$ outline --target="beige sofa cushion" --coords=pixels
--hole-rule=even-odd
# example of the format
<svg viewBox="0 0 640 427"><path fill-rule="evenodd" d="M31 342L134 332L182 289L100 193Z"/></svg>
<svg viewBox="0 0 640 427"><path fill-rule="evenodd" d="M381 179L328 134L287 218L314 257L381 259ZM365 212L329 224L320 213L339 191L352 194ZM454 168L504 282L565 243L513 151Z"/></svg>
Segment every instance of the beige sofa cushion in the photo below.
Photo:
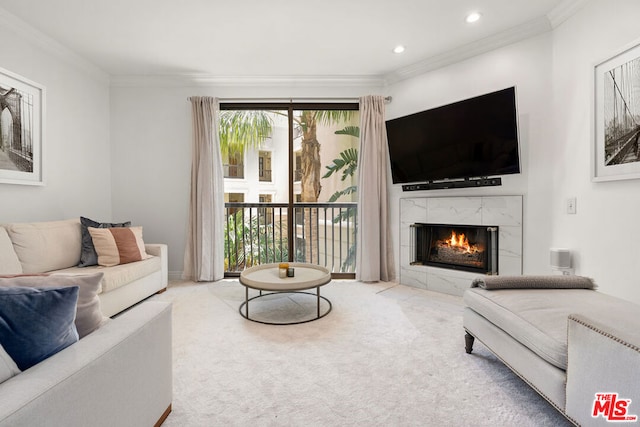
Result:
<svg viewBox="0 0 640 427"><path fill-rule="evenodd" d="M100 272L104 273L104 277L102 281L102 293L108 292L139 279L161 270L161 261L160 257L152 256L145 260L109 267L95 266L84 267L80 268L76 267L69 268L57 271L53 274L88 274L96 272Z"/></svg>
<svg viewBox="0 0 640 427"><path fill-rule="evenodd" d="M0 275L17 274L21 274L23 271L19 260L14 250L13 245L4 227L0 227Z"/></svg>
<svg viewBox="0 0 640 427"><path fill-rule="evenodd" d="M22 266L23 273L41 273L70 267L78 264L81 251L81 230L79 218L59 221L27 223L13 223L5 226L13 244L14 249Z"/></svg>

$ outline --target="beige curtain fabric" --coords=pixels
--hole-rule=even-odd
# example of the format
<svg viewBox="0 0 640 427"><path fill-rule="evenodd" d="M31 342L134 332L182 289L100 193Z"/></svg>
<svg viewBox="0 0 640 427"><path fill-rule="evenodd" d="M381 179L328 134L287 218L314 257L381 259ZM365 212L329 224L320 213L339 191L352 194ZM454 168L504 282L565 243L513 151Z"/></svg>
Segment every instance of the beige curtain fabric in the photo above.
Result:
<svg viewBox="0 0 640 427"><path fill-rule="evenodd" d="M368 96L360 98L360 146L358 162L358 227L356 260L357 264L356 279L367 282L393 280L395 276L394 263L388 212L388 152L385 122L385 101L383 96Z"/></svg>
<svg viewBox="0 0 640 427"><path fill-rule="evenodd" d="M183 275L185 279L197 281L215 281L224 277L224 181L218 131L218 118L219 104L216 98L208 97L191 97L193 137L191 179L190 205Z"/></svg>

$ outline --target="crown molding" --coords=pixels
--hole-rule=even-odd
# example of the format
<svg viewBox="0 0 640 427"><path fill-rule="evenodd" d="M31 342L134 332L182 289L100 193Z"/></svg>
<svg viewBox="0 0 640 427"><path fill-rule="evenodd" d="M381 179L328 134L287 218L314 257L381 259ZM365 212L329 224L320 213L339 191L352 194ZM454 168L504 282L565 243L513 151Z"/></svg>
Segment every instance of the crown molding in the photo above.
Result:
<svg viewBox="0 0 640 427"><path fill-rule="evenodd" d="M112 87L174 87L185 86L208 87L237 86L273 86L290 87L294 86L313 87L331 86L359 87L384 86L384 80L382 76L371 75L337 76L220 76L201 74L169 74L167 75L112 75L110 83Z"/></svg>
<svg viewBox="0 0 640 427"><path fill-rule="evenodd" d="M556 28L565 21L580 10L589 0L564 0L547 14L547 18L548 18L553 28Z"/></svg>
<svg viewBox="0 0 640 427"><path fill-rule="evenodd" d="M560 25L584 6L590 0L564 0L545 16L444 53L430 57L418 62L383 75L325 76L220 76L192 73L157 75L110 75L94 64L57 41L26 23L0 6L0 25L19 35L51 55L56 57L84 72L98 81L114 87L168 87L191 86L201 87L248 86L271 86L290 87L294 86L315 87L329 86L334 87L381 87L414 77L526 39L549 31Z"/></svg>
<svg viewBox="0 0 640 427"><path fill-rule="evenodd" d="M386 85L391 84L417 76L433 70L457 63L470 58L550 31L552 28L549 20L545 17L541 17L512 28L438 55L433 56L421 61L403 68L398 69L389 73L384 76Z"/></svg>
<svg viewBox="0 0 640 427"><path fill-rule="evenodd" d="M109 84L109 74L105 72L97 66L42 32L29 25L19 18L0 7L0 25L22 37L27 41L42 49L47 53L62 60L67 63L84 72L99 82Z"/></svg>

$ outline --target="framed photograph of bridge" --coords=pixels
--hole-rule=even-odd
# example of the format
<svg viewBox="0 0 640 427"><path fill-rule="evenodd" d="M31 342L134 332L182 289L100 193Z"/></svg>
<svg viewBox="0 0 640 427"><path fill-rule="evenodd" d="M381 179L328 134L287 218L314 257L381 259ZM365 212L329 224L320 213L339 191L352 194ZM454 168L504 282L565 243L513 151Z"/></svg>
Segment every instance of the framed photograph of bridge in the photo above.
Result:
<svg viewBox="0 0 640 427"><path fill-rule="evenodd" d="M594 181L604 181L640 178L640 41L636 41L634 44L621 50L613 56L595 65L594 70L594 110L592 166L592 176Z"/></svg>
<svg viewBox="0 0 640 427"><path fill-rule="evenodd" d="M45 87L11 72L0 68L0 184L43 185L43 151Z"/></svg>

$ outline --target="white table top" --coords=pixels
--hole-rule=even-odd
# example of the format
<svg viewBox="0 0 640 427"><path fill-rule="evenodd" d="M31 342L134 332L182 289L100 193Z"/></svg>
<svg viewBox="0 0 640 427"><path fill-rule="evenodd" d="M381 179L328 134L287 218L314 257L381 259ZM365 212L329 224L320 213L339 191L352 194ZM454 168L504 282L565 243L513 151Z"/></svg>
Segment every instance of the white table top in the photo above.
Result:
<svg viewBox="0 0 640 427"><path fill-rule="evenodd" d="M240 274L240 283L248 287L261 290L274 291L293 291L309 289L327 284L331 281L331 273L327 268L317 265L305 263L292 263L288 264L295 269L294 277L279 278L279 263L258 265L245 270Z"/></svg>

